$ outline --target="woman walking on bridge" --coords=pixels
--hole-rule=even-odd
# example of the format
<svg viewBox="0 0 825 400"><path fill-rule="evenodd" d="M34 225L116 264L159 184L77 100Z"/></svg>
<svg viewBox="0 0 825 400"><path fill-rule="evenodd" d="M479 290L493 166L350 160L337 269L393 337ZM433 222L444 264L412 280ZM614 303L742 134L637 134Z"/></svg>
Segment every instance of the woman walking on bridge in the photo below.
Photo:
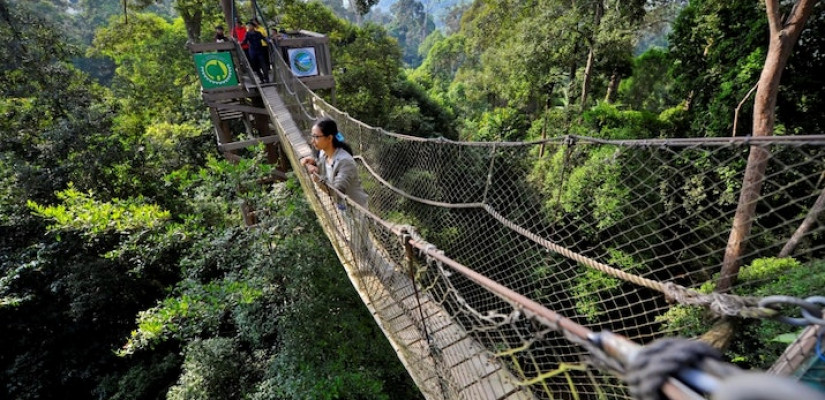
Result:
<svg viewBox="0 0 825 400"><path fill-rule="evenodd" d="M314 146L319 152L318 161L311 157L301 158L301 164L306 167L316 182L321 182L333 187L366 208L368 196L361 186L356 163L352 156L352 149L344 140L343 136L338 130L336 122L328 118L317 121L313 126L311 132L311 139ZM339 208L344 207L344 202L339 202ZM327 190L326 185L321 185L322 190Z"/></svg>

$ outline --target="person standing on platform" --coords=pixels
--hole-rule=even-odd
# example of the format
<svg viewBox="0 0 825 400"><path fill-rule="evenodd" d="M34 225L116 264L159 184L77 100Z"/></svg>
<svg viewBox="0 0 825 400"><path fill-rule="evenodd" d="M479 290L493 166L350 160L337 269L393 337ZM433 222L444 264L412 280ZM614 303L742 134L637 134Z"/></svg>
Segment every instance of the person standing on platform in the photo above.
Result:
<svg viewBox="0 0 825 400"><path fill-rule="evenodd" d="M249 44L243 44L245 37L246 33L246 29L240 18L236 18L235 25L232 30L232 36L240 43L242 43L241 46L248 60L249 58Z"/></svg>
<svg viewBox="0 0 825 400"><path fill-rule="evenodd" d="M269 83L269 58L268 49L261 44L265 39L263 35L255 29L253 22L249 21L247 25L247 29L245 37L241 44L248 44L249 50L248 57L252 68L259 77L262 83Z"/></svg>
<svg viewBox="0 0 825 400"><path fill-rule="evenodd" d="M222 43L228 41L228 39L224 34L224 30L223 26L218 25L215 29L215 41L218 43Z"/></svg>
<svg viewBox="0 0 825 400"><path fill-rule="evenodd" d="M264 48L268 48L268 44L266 38L268 37L266 28L262 25L260 24L256 18L253 18L252 21L254 25L256 31L260 32L264 38L261 43Z"/></svg>

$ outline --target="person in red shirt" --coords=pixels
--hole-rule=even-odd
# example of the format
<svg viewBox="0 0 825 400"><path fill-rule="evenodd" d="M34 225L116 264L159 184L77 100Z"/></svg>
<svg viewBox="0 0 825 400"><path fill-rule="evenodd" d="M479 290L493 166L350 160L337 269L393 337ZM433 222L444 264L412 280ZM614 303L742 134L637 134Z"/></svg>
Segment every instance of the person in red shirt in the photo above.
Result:
<svg viewBox="0 0 825 400"><path fill-rule="evenodd" d="M249 44L244 41L246 34L247 30L240 18L236 18L235 25L232 31L232 36L240 43L243 50L248 59L249 57Z"/></svg>

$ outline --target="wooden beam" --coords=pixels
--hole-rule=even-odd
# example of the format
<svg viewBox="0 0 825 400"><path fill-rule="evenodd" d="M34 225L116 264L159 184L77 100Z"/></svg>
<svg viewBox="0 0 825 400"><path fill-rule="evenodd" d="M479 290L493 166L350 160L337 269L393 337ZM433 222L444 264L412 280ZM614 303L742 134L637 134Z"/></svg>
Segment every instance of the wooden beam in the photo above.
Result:
<svg viewBox="0 0 825 400"><path fill-rule="evenodd" d="M240 119L244 117L244 114L241 112L229 112L225 113L219 113L220 118L222 121Z"/></svg>
<svg viewBox="0 0 825 400"><path fill-rule="evenodd" d="M268 115L266 108L254 107L245 105L235 104L227 104L211 102L206 104L211 107L214 107L221 111L236 111L257 114L261 114Z"/></svg>
<svg viewBox="0 0 825 400"><path fill-rule="evenodd" d="M299 78L307 87L312 90L321 89L330 89L335 87L335 81L333 76L327 76L321 76L303 77Z"/></svg>
<svg viewBox="0 0 825 400"><path fill-rule="evenodd" d="M275 143L279 141L279 137L275 135L260 137L246 140L234 142L219 144L218 147L222 152L231 151L248 147L262 143L266 144L271 143Z"/></svg>
<svg viewBox="0 0 825 400"><path fill-rule="evenodd" d="M244 98L261 97L256 88L247 92L243 87L239 86L231 89L227 89L202 91L202 98L207 102L222 100Z"/></svg>
<svg viewBox="0 0 825 400"><path fill-rule="evenodd" d="M222 121L220 117L215 109L210 109L210 114L216 134L217 143L220 145L222 143L231 141L231 134L229 126L226 122Z"/></svg>
<svg viewBox="0 0 825 400"><path fill-rule="evenodd" d="M321 38L317 37L288 37L278 39L277 44L282 47L290 48L295 47L313 47L319 44L324 44L329 42L329 39L325 37Z"/></svg>
<svg viewBox="0 0 825 400"><path fill-rule="evenodd" d="M231 42L223 42L219 43L215 42L207 42L203 43L191 43L187 45L187 49L192 53L198 53L220 51L230 51L235 49L235 43Z"/></svg>

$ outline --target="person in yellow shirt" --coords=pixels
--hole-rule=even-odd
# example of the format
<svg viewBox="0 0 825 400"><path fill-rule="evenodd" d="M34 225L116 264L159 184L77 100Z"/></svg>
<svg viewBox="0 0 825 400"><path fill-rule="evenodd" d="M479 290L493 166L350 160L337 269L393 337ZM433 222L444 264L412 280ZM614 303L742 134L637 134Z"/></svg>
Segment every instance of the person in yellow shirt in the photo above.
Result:
<svg viewBox="0 0 825 400"><path fill-rule="evenodd" d="M266 28L258 22L259 21L255 18L256 19L252 19L252 21L254 25L254 29L259 32L260 32L263 37L268 39L269 35L267 33ZM266 49L268 49L268 44L266 40L265 38L264 40L262 40L262 46Z"/></svg>

